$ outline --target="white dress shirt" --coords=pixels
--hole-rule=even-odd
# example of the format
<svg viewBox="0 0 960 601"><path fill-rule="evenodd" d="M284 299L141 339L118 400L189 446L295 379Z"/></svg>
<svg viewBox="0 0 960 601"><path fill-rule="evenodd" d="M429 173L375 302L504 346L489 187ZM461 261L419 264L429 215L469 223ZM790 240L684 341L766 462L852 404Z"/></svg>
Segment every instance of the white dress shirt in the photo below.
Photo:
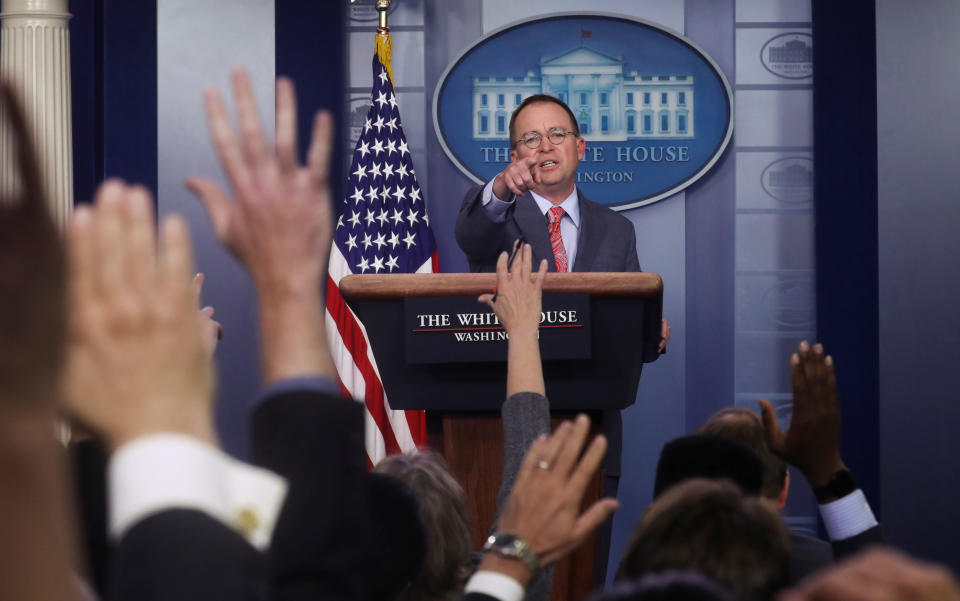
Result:
<svg viewBox="0 0 960 601"><path fill-rule="evenodd" d="M530 193L544 218L544 230L548 229L547 211L554 206L561 206L566 213L561 221L561 236L568 261L568 270L573 271L577 253L580 225L579 202L577 191L575 187L573 191L560 205L555 205L547 199L532 191ZM493 179L485 187L482 193L481 202L485 212L492 221L501 223L505 221L507 209L514 204L516 197L512 194L508 201L497 198L493 192Z"/></svg>
<svg viewBox="0 0 960 601"><path fill-rule="evenodd" d="M252 466L232 458L213 446L189 436L172 433L159 433L138 438L123 445L110 458L108 470L109 496L109 533L117 540L138 522L154 514L171 509L192 509L204 512L241 534L256 548L262 550L268 547L287 489L286 480L268 470Z"/></svg>

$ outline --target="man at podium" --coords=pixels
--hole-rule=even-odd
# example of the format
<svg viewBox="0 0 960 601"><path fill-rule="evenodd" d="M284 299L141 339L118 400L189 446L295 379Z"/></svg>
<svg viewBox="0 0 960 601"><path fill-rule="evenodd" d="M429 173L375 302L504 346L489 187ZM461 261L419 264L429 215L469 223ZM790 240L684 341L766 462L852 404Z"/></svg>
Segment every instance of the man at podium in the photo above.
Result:
<svg viewBox="0 0 960 601"><path fill-rule="evenodd" d="M466 194L456 223L455 232L458 243L467 256L472 272L494 272L499 252L511 250L515 240L522 238L533 247L533 265L546 257L549 271L640 271L634 228L629 220L605 206L586 199L575 185L578 165L586 147L573 114L567 105L553 96L538 94L525 99L512 114L509 125L511 164L484 186L476 186Z"/></svg>
<svg viewBox="0 0 960 601"><path fill-rule="evenodd" d="M473 272L494 272L499 254L511 251L518 240L532 245L534 266L546 258L549 271L640 272L634 226L627 218L605 206L586 199L576 185L577 169L587 147L570 107L556 97L539 94L526 98L512 114L509 125L511 163L489 183L469 189L462 204L455 227L456 238ZM603 496L616 496L619 481L622 429L620 411L604 411L601 423L610 444L604 466L606 477ZM605 574L610 528L608 524L598 531L597 578L602 579ZM670 333L668 321L663 320L659 350L665 352Z"/></svg>
<svg viewBox="0 0 960 601"><path fill-rule="evenodd" d="M473 187L466 194L455 225L456 238L473 272L495 272L498 254L511 251L515 241L521 240L532 245L534 265L547 258L549 272L640 272L634 226L628 219L604 205L588 200L576 186L577 169L587 147L570 107L554 96L539 94L526 98L512 114L509 124L512 162L487 185ZM664 353L670 334L669 323L664 319L659 348Z"/></svg>

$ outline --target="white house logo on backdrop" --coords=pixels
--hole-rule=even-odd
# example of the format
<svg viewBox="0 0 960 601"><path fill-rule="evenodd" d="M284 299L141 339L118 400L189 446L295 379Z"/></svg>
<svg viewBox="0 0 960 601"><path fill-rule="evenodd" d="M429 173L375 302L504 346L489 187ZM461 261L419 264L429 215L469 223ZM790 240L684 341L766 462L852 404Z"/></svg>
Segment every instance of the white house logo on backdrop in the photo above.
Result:
<svg viewBox="0 0 960 601"><path fill-rule="evenodd" d="M349 125L348 137L350 147L353 148L361 135L363 127L371 102L370 96L353 96L348 101L348 106L347 121Z"/></svg>
<svg viewBox="0 0 960 601"><path fill-rule="evenodd" d="M761 50L761 62L768 71L782 78L795 79L810 78L813 74L813 58L812 37L809 33L797 32L778 34L765 43Z"/></svg>
<svg viewBox="0 0 960 601"><path fill-rule="evenodd" d="M645 138L693 138L694 81L692 75L682 74L662 75L624 73L623 58L606 55L584 44L555 57L543 56L538 64L538 71L530 71L523 77L474 76L473 97L473 139L508 140L507 124L511 113L524 98L536 94L552 94L568 104L577 118L581 134L588 141L621 141Z"/></svg>
<svg viewBox="0 0 960 601"><path fill-rule="evenodd" d="M810 280L796 279L788 279L780 282L765 292L762 305L767 308L773 321L781 328L789 330L806 330L815 327L815 301L814 288Z"/></svg>
<svg viewBox="0 0 960 601"><path fill-rule="evenodd" d="M688 39L655 24L621 16L592 13L567 13L514 23L482 37L451 63L437 86L433 104L435 129L448 156L466 175L478 183L488 181L510 161L508 125L511 113L524 99L536 94L551 94L570 106L588 148L578 171L578 183L589 198L622 209L649 204L685 188L709 170L723 152L732 134L732 96L728 83L716 64Z"/></svg>
<svg viewBox="0 0 960 601"><path fill-rule="evenodd" d="M813 161L806 157L786 157L774 161L764 169L761 175L761 185L766 193L777 200L788 203L807 203L813 200L814 177L813 172Z"/></svg>

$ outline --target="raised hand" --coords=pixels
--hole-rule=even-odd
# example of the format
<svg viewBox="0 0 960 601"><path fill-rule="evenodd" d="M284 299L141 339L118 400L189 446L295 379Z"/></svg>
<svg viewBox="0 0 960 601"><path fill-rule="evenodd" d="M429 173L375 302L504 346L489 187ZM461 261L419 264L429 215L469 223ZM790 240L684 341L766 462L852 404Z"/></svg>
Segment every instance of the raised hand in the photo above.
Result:
<svg viewBox="0 0 960 601"><path fill-rule="evenodd" d="M23 111L12 88L6 84L0 85L0 104L9 139L3 140L11 153L4 156L20 179L17 190L5 190L0 202L0 541L0 599L60 600L73 597L71 570L76 561L72 555L76 544L69 508L71 502L63 450L54 438L54 418L63 362L66 330L66 267L62 243L46 208L41 175Z"/></svg>
<svg viewBox="0 0 960 601"><path fill-rule="evenodd" d="M249 75L242 69L232 74L239 135L234 132L221 96L216 89L207 90L204 97L212 140L233 191L233 199L209 179L189 177L186 184L201 197L220 241L239 259L254 279L260 308L261 346L264 382L268 384L288 378L336 375L326 337L321 292L333 234L332 211L328 175L333 129L331 116L323 110L317 114L305 166L297 162L296 101L292 82L284 77L276 81L276 127L274 148L269 148L256 110Z"/></svg>
<svg viewBox="0 0 960 601"><path fill-rule="evenodd" d="M496 301L493 294L483 294L477 299L492 308L508 334L509 339L508 346L507 397L522 392L546 393L539 347L539 327L542 303L542 287L547 268L546 260L541 261L538 272L531 273L532 249L529 244L523 244L518 250L515 246L516 254L513 264L508 267L508 258L505 252L499 257L497 267L497 286Z"/></svg>
<svg viewBox="0 0 960 601"><path fill-rule="evenodd" d="M501 253L497 265L497 292L495 301L493 294L483 294L477 300L490 306L511 337L531 334L536 337L540 321L543 282L547 269L547 260L541 260L538 272L532 272L532 246L524 243L517 253L512 265L508 267L508 257L506 252Z"/></svg>
<svg viewBox="0 0 960 601"><path fill-rule="evenodd" d="M183 433L208 442L214 443L212 410L214 375L198 322L191 243L186 224L178 217L165 218L161 225L159 251L155 240L152 204L148 191L113 180L103 184L98 192L95 206L78 208L69 227L70 299L70 337L65 395L69 410L81 423L96 432L114 449L137 437L158 432Z"/></svg>
<svg viewBox="0 0 960 601"><path fill-rule="evenodd" d="M15 155L3 158L15 163L19 177L19 189L0 199L0 382L0 399L33 405L43 404L47 410L52 410L62 363L66 324L66 269L63 245L47 210L41 175L23 112L12 88L3 84L0 94Z"/></svg>
<svg viewBox="0 0 960 601"><path fill-rule="evenodd" d="M790 357L790 365L793 390L793 408L790 426L786 433L780 430L772 405L765 399L760 400L763 420L770 449L801 470L813 487L824 486L835 472L845 468L840 454L841 414L837 396L837 391L833 360L829 355L825 355L822 345L816 344L812 347L805 341L800 343L798 351Z"/></svg>
<svg viewBox="0 0 960 601"><path fill-rule="evenodd" d="M274 149L268 146L259 118L248 73L240 68L232 76L239 134L235 134L219 91L210 88L205 92L204 99L212 140L233 192L232 199L212 180L196 177L189 178L186 183L203 201L219 239L245 266L258 284L299 288L317 285L325 267L332 237L332 209L327 178L333 128L331 115L320 111L315 118L312 139L305 166L298 163L297 152L296 100L292 81L280 77L276 83L276 128Z"/></svg>
<svg viewBox="0 0 960 601"><path fill-rule="evenodd" d="M511 163L500 173L494 178L493 190L495 197L506 201L511 194L521 196L531 190L536 190L540 183L540 177L536 166L540 159L535 156L523 158L515 156Z"/></svg>
<svg viewBox="0 0 960 601"><path fill-rule="evenodd" d="M533 444L527 454L512 492L499 522L498 532L515 534L527 543L542 565L549 565L557 562L576 548L618 508L617 500L610 498L599 500L585 511L581 511L581 502L585 491L603 458L607 441L602 435L595 438L581 457L581 452L587 439L590 422L586 415L581 415L573 422L563 422L550 438L542 437ZM480 569L494 565L503 566L503 560L488 555ZM514 560L512 568L519 567ZM511 575L523 577L522 573Z"/></svg>

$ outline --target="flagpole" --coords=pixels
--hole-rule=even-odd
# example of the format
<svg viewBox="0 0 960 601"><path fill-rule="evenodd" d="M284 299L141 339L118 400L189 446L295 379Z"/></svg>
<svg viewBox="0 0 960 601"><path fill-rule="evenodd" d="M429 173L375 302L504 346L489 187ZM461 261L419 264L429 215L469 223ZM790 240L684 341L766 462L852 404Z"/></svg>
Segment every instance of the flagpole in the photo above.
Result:
<svg viewBox="0 0 960 601"><path fill-rule="evenodd" d="M390 6L391 0L377 0L376 7L379 16L378 33L381 34L389 34L388 19L388 11Z"/></svg>
<svg viewBox="0 0 960 601"><path fill-rule="evenodd" d="M376 7L379 18L376 39L376 51L390 78L391 84L395 86L392 70L392 41L388 24L388 12L391 4L391 0L376 0Z"/></svg>
<svg viewBox="0 0 960 601"><path fill-rule="evenodd" d="M391 0L375 0L379 18L372 65L372 89L366 119L353 153L343 211L338 219L330 255L327 285L327 320L335 326L328 329L340 386L344 392L363 402L366 409L365 444L369 468L389 454L414 453L428 442L425 414L422 410L393 409L389 402L389 391L385 390L366 329L340 294L339 282L350 274L379 273L430 273L438 271L437 247L426 211L426 200L416 178L412 157L402 126L391 68L392 44L387 21Z"/></svg>

